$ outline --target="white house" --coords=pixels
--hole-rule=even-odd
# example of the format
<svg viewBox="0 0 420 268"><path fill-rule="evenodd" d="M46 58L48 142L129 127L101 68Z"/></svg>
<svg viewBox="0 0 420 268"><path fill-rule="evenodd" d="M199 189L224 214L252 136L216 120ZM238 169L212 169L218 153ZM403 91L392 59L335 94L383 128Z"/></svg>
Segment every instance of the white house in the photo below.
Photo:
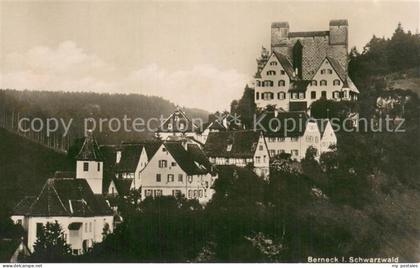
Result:
<svg viewBox="0 0 420 268"><path fill-rule="evenodd" d="M206 156L198 145L187 140L179 141L167 141L162 144L142 172L140 185L142 192L142 199L149 197L166 196L174 196L183 195L189 199L196 199L201 203L207 203L211 198L214 192L211 188L216 177L212 173L212 167Z"/></svg>
<svg viewBox="0 0 420 268"><path fill-rule="evenodd" d="M270 158L266 142L262 133L249 130L242 130L238 131L210 132L204 147L204 151L209 158L210 162L216 165L234 165L242 167L247 166L252 167L256 174L264 178L267 178L269 174L269 164Z"/></svg>
<svg viewBox="0 0 420 268"><path fill-rule="evenodd" d="M317 157L319 157L321 153L328 151L330 146L337 143L337 138L329 120L325 119L313 119L308 117L306 113L302 112L290 112L264 111L258 119L259 124L257 129L264 131L268 149L271 157L284 153L290 154L292 159L300 160L305 157L307 149L311 146L317 150Z"/></svg>
<svg viewBox="0 0 420 268"><path fill-rule="evenodd" d="M88 183L85 179L63 178L52 178L47 180L41 191L37 197L28 197L23 199L14 209L11 217L14 222L22 225L27 234L27 244L30 251L33 252L35 243L42 227L48 223L53 223L58 222L63 230L65 240L70 246L74 255L84 254L94 245L92 244L102 242L104 229L113 232L113 213L106 201L101 195L95 195Z"/></svg>

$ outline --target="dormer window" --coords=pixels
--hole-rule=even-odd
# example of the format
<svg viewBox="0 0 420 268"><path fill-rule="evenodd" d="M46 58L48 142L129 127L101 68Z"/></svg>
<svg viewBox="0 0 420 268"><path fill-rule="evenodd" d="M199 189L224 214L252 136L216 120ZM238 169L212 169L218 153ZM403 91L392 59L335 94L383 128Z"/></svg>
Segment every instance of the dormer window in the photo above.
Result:
<svg viewBox="0 0 420 268"><path fill-rule="evenodd" d="M270 66L277 66L277 62L276 61L272 61L271 63L270 61Z"/></svg>
<svg viewBox="0 0 420 268"><path fill-rule="evenodd" d="M324 73L325 75L326 70L324 69L322 69L320 73L323 75Z"/></svg>
<svg viewBox="0 0 420 268"><path fill-rule="evenodd" d="M335 86L339 86L341 83L342 82L338 79L336 79L333 81L333 85Z"/></svg>
<svg viewBox="0 0 420 268"><path fill-rule="evenodd" d="M285 85L285 81L283 80L279 80L278 82L278 86L284 87Z"/></svg>
<svg viewBox="0 0 420 268"><path fill-rule="evenodd" d="M276 75L276 72L273 70L269 70L271 71L267 71L267 75Z"/></svg>

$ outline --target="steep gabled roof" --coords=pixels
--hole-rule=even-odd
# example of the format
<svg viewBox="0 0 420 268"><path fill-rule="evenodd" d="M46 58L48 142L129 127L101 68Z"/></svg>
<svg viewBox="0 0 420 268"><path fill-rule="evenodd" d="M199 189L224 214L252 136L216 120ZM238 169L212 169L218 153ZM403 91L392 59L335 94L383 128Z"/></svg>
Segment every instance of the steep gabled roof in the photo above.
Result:
<svg viewBox="0 0 420 268"><path fill-rule="evenodd" d="M285 55L282 54L277 52L273 52L276 57L282 66L285 71L288 75L290 79L293 79L294 77L294 70L292 65Z"/></svg>
<svg viewBox="0 0 420 268"><path fill-rule="evenodd" d="M115 185L117 191L120 196L125 196L129 194L131 188L132 182L133 184L133 179L126 179L118 178L114 178L113 181Z"/></svg>
<svg viewBox="0 0 420 268"><path fill-rule="evenodd" d="M235 131L215 132L209 133L208 137L204 146L204 150L208 157L213 157L241 158L251 158L254 156L257 145L260 137L260 133L249 130L245 130L241 131Z"/></svg>
<svg viewBox="0 0 420 268"><path fill-rule="evenodd" d="M26 215L29 210L30 206L32 205L36 198L36 197L29 196L25 196L14 208L13 211L13 215Z"/></svg>
<svg viewBox="0 0 420 268"><path fill-rule="evenodd" d="M73 179L53 178L47 180L37 198L33 200L32 204L29 206L22 206L21 202L15 208L14 213L22 213L22 207L26 207L28 209L23 213L29 216L47 217L62 216L69 216L86 217L97 216L112 215L112 212L105 200L101 195L94 195L86 180L82 179Z"/></svg>
<svg viewBox="0 0 420 268"><path fill-rule="evenodd" d="M137 168L140 158L140 156L143 150L145 150L144 146L140 144L129 144L131 145L126 145L122 146L121 151L121 157L120 161L116 165L116 171L119 172L135 172Z"/></svg>
<svg viewBox="0 0 420 268"><path fill-rule="evenodd" d="M177 110L170 115L160 126L157 131L158 132L168 132L166 133L180 132L184 133L185 132L193 132L197 130L197 126L193 124L193 123L187 115L179 108L177 108Z"/></svg>
<svg viewBox="0 0 420 268"><path fill-rule="evenodd" d="M328 60L335 71L343 83L347 83L347 76L345 71L339 63L335 59L331 57L327 57Z"/></svg>
<svg viewBox="0 0 420 268"><path fill-rule="evenodd" d="M260 130L264 132L265 136L270 137L299 137L303 135L305 131L308 118L307 114L304 112L279 112L276 117L275 111L266 111L259 115L256 122L259 122L258 128L260 125L262 126ZM270 125L270 120L271 122L271 128Z"/></svg>
<svg viewBox="0 0 420 268"><path fill-rule="evenodd" d="M89 131L87 136L86 136L83 144L81 149L76 157L77 160L101 161L103 161L103 157L95 138L94 139L93 132Z"/></svg>
<svg viewBox="0 0 420 268"><path fill-rule="evenodd" d="M203 159L207 157L206 156L197 145L189 144L190 150L186 150L181 142L174 142L165 142L164 145L165 147L175 160L181 168L185 172L189 175L193 175L206 174L211 172L208 168L208 160L206 161Z"/></svg>

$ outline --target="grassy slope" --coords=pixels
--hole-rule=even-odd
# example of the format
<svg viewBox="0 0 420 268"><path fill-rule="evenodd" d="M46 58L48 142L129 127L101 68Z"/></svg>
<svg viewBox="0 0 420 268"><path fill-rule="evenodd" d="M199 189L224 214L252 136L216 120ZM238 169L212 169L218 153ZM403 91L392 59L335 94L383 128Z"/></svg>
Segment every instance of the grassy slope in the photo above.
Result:
<svg viewBox="0 0 420 268"><path fill-rule="evenodd" d="M68 170L71 166L65 154L60 154L45 147L25 139L0 128L0 210L13 207L15 203L19 201L24 195L37 195L47 178L51 177L56 170Z"/></svg>

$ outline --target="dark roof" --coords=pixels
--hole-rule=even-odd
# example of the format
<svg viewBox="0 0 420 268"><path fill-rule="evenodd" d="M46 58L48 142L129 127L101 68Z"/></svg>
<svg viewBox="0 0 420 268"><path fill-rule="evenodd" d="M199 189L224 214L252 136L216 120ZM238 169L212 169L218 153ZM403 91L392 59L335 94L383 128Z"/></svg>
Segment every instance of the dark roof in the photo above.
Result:
<svg viewBox="0 0 420 268"><path fill-rule="evenodd" d="M235 131L215 132L209 133L204 148L205 153L210 157L219 157L242 158L251 158L254 156L260 135L260 133L249 130L245 130L241 131Z"/></svg>
<svg viewBox="0 0 420 268"><path fill-rule="evenodd" d="M216 167L216 171L218 174L218 178L221 179L226 178L230 178L239 179L247 177L252 177L256 179L260 179L257 175L251 168L247 167L240 167L233 165L217 165Z"/></svg>
<svg viewBox="0 0 420 268"><path fill-rule="evenodd" d="M277 52L274 52L275 55L284 69L285 71L288 75L291 80L294 76L294 70L292 65L285 55L282 54Z"/></svg>
<svg viewBox="0 0 420 268"><path fill-rule="evenodd" d="M319 132L320 130L321 138L322 138L329 121L328 119L316 119L316 122L318 126Z"/></svg>
<svg viewBox="0 0 420 268"><path fill-rule="evenodd" d="M113 145L100 145L100 150L104 159L103 162L104 168L102 184L103 184L102 188L104 191L108 188L111 181L115 176L115 172L116 152L117 146Z"/></svg>
<svg viewBox="0 0 420 268"><path fill-rule="evenodd" d="M140 158L141 152L145 149L143 145L139 144L129 144L131 145L126 145L122 146L121 151L121 157L120 161L116 165L116 171L119 172L135 172L139 162Z"/></svg>
<svg viewBox="0 0 420 268"><path fill-rule="evenodd" d="M75 178L75 172L71 171L56 171L54 175L54 178Z"/></svg>
<svg viewBox="0 0 420 268"><path fill-rule="evenodd" d="M290 85L289 91L306 92L307 88L311 81L309 80L294 80L296 81L292 81Z"/></svg>
<svg viewBox="0 0 420 268"><path fill-rule="evenodd" d="M17 204L13 210L13 215L26 215L26 214L28 211L33 202L35 201L36 197L28 196L26 197L25 197Z"/></svg>
<svg viewBox="0 0 420 268"><path fill-rule="evenodd" d="M279 112L275 118L275 111L265 111L257 117L257 122L259 122L263 129L257 129L264 131L265 136L270 137L299 137L303 135L305 131L308 117L305 112ZM271 128L270 128L270 119L271 121Z"/></svg>
<svg viewBox="0 0 420 268"><path fill-rule="evenodd" d="M308 37L323 36L327 36L329 35L329 31L308 31L306 32L289 32L288 36L291 37Z"/></svg>
<svg viewBox="0 0 420 268"><path fill-rule="evenodd" d="M30 216L41 216L45 217L56 216L77 216L82 217L93 216L112 215L112 212L105 200L101 195L94 195L86 180L82 179L73 179L53 178L47 180L38 196L27 209L27 211L23 214ZM18 204L15 209L18 212L22 213L23 206Z"/></svg>
<svg viewBox="0 0 420 268"><path fill-rule="evenodd" d="M345 19L337 19L335 20L330 20L329 25L330 26L348 26L348 21Z"/></svg>
<svg viewBox="0 0 420 268"><path fill-rule="evenodd" d="M119 178L113 180L117 191L119 195L124 196L129 194L133 180L134 179L123 179Z"/></svg>
<svg viewBox="0 0 420 268"><path fill-rule="evenodd" d="M196 131L196 127L191 120L187 116L180 108L176 108L178 109L170 115L160 126L157 131L158 132L166 132L170 133L177 132L192 132ZM171 127L168 126L171 125Z"/></svg>
<svg viewBox="0 0 420 268"><path fill-rule="evenodd" d="M305 101L293 101L289 102L289 111L291 112L306 111L307 109L307 102Z"/></svg>
<svg viewBox="0 0 420 268"><path fill-rule="evenodd" d="M187 145L187 151L181 142L176 142L170 141L172 142L165 142L164 145L165 147L175 160L180 167L189 175L193 175L204 174L210 173L208 162L204 153L197 145L191 144Z"/></svg>
<svg viewBox="0 0 420 268"><path fill-rule="evenodd" d="M77 160L85 160L102 161L103 157L101 153L98 145L91 131L89 131L87 136L85 138L84 142L80 151L76 157Z"/></svg>

